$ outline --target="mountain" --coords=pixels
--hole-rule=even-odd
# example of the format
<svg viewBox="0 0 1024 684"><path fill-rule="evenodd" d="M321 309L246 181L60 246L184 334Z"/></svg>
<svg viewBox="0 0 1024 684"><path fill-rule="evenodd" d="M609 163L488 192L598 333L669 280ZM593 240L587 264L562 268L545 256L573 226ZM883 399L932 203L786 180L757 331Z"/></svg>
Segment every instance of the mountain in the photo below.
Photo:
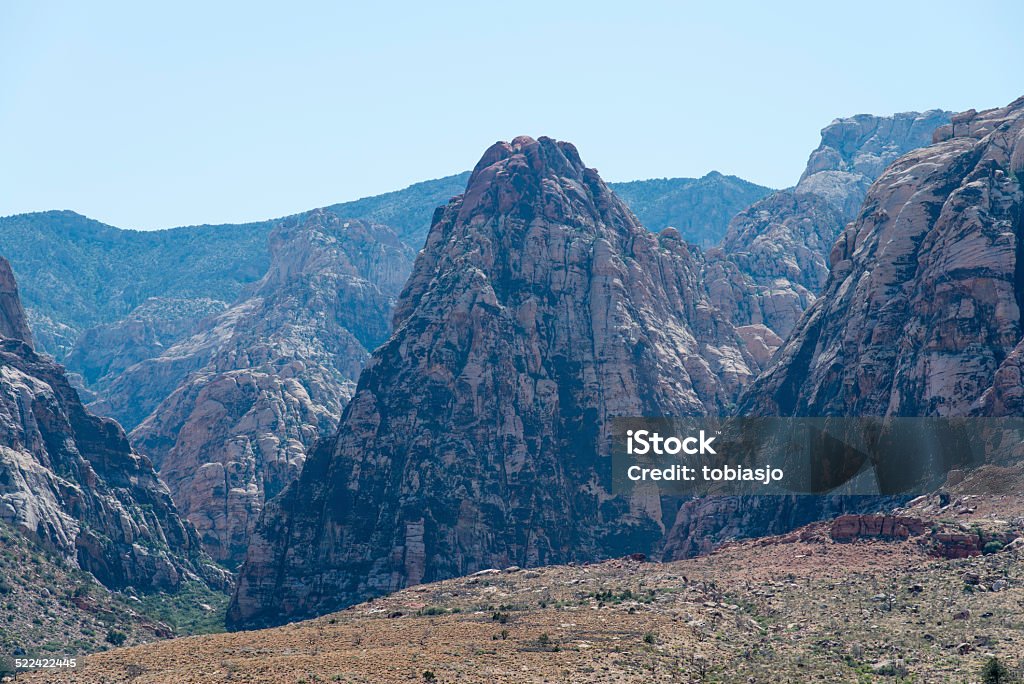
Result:
<svg viewBox="0 0 1024 684"><path fill-rule="evenodd" d="M790 416L939 416L979 414L1021 415L1019 372L1015 353L1021 340L1020 304L1024 286L1024 266L1018 260L1024 198L1017 175L1024 164L1024 148L1021 141L1023 99L1004 109L959 114L933 132L935 143L912 151L893 162L871 187L857 217L841 232L831 251L827 280L819 296L799 320L769 366L745 392L736 411L739 415ZM708 551L724 539L775 533L847 511L874 510L883 503L874 498L800 496L792 497L716 497L687 502L680 509L667 543L666 557L682 557ZM821 166L814 153L808 170Z"/></svg>
<svg viewBox="0 0 1024 684"><path fill-rule="evenodd" d="M0 351L0 518L30 540L93 575L108 588L132 587L140 591L175 590L187 581L199 581L223 588L226 579L202 553L195 531L181 520L166 487L158 479L149 460L132 450L125 434L116 423L87 413L60 366L33 351L9 264L0 257L0 321L4 321Z"/></svg>
<svg viewBox="0 0 1024 684"><path fill-rule="evenodd" d="M0 250L12 257L12 264L22 286L22 294L41 349L62 358L71 348L80 333L91 326L120 320L153 296L233 302L246 283L257 280L267 268L266 237L268 230L260 224L188 227L164 231L133 231L114 228L68 211L53 211L0 218Z"/></svg>
<svg viewBox="0 0 1024 684"><path fill-rule="evenodd" d="M844 230L830 253L831 272L821 296L807 312L771 366L745 396L741 411L774 415L881 415L924 416L987 413L1020 415L1021 306L1024 301L1024 262L1020 240L1024 230L1024 193L1019 175L1024 168L1024 97L1005 108L959 114L935 133L935 143L899 158L872 187L857 219Z"/></svg>
<svg viewBox="0 0 1024 684"><path fill-rule="evenodd" d="M104 382L93 388L93 379L124 368L182 339L195 314L227 307L267 271L270 257L266 240L283 218L242 224L190 226L157 231L120 230L66 210L0 217L0 251L9 255L22 287L22 297L40 349L67 363L70 370L82 376L89 388L102 392ZM733 177L713 173L701 179L666 179L616 184L627 196L635 199L642 224L657 230L674 224L690 242L704 242L707 235L722 233L730 217L768 190ZM422 248L435 209L463 191L469 172L411 185L405 189L326 207L334 216L389 225L414 251ZM312 212L304 212L288 218L302 221ZM113 352L124 349L124 358Z"/></svg>
<svg viewBox="0 0 1024 684"><path fill-rule="evenodd" d="M825 284L828 273L828 256L831 246L846 224L856 217L869 187L888 165L905 152L930 144L933 131L950 120L951 112L932 110L923 113L909 112L887 116L859 115L835 120L821 131L821 144L811 153L805 170L796 186L770 194L734 216L718 249L709 250L706 276L714 303L729 312L736 325L764 324L780 338L786 338ZM750 309L732 309L733 302L750 303ZM749 291L748 296L737 296L736 289Z"/></svg>
<svg viewBox="0 0 1024 684"><path fill-rule="evenodd" d="M811 154L798 185L769 195L735 217L719 250L709 250L705 278L712 299L740 328L764 342L759 359L765 366L786 339L790 341L804 314L824 288L829 276L829 251L846 224L855 218L872 183L885 167L904 153L930 144L934 132L950 120L951 112L932 110L923 113L909 112L885 117L866 115L837 119L821 131L821 143ZM683 558L709 552L725 539L780 534L811 521L831 517L849 511L871 511L891 502L859 497L790 496L783 499L772 497L713 497L688 501L680 507L665 546L665 558ZM752 411L748 403L736 410L742 416ZM768 408L762 415L777 415Z"/></svg>
<svg viewBox="0 0 1024 684"><path fill-rule="evenodd" d="M697 415L722 412L758 368L734 329L704 300L698 278L702 260L671 228L655 234L646 230L568 143L522 137L489 148L470 176L465 192L440 209L395 311L393 336L373 353L344 412L336 439L324 442L306 461L299 479L268 503L249 548L228 618L231 627L248 627L317 614L408 585L510 564L537 565L657 550L671 513L655 498L611 496L608 420L616 415Z"/></svg>
<svg viewBox="0 0 1024 684"><path fill-rule="evenodd" d="M715 246L722 240L731 221L738 213L773 191L771 189L751 183L735 176L727 176L713 171L700 178L656 179L608 184L609 188L628 205L642 225L655 232L667 227L675 227L685 240L704 249Z"/></svg>
<svg viewBox="0 0 1024 684"><path fill-rule="evenodd" d="M264 498L272 496L297 476L307 452L321 436L333 435L342 408L351 395L359 372L372 349L388 338L391 310L411 267L413 254L387 226L339 217L324 209L284 221L270 235L271 262L267 273L228 309L207 319L192 336L170 347L164 354L133 365L116 378L96 408L132 427L131 442L154 460L181 513L197 527L207 552L226 565L236 565L243 559L250 529L262 509Z"/></svg>
<svg viewBox="0 0 1024 684"><path fill-rule="evenodd" d="M113 324L115 333L125 318L144 317L155 327L173 328L184 310L229 305L266 272L270 261L268 236L284 218L243 224L189 226L156 231L126 230L109 226L66 210L0 217L0 252L11 255L12 265L22 286L22 296L41 349L62 360L72 350L78 337L96 325L102 328L90 334L109 341L106 328ZM463 189L467 173L415 184L400 191L328 207L327 211L337 216L393 225L405 236L424 235L434 210ZM161 307L166 317L155 316L160 307L154 307L152 298L175 301L175 306ZM92 352L83 340L73 360L78 364ZM69 370L88 376L91 367L72 365ZM301 221L312 213L308 211L286 218ZM137 333L137 323L129 322L127 334ZM412 237L415 250L421 245L421 238ZM169 340L159 335L161 345L167 346Z"/></svg>

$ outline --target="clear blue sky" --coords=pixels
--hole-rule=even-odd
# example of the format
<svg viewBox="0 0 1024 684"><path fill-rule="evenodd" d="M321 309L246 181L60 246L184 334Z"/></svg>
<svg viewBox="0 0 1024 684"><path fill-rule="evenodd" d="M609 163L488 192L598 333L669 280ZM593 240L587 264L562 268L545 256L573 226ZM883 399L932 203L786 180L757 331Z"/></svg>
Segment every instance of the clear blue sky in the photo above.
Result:
<svg viewBox="0 0 1024 684"><path fill-rule="evenodd" d="M778 188L795 182L822 126L837 116L941 107L956 110L1004 105L1024 93L1023 6L1020 2L941 2L769 3L597 2L280 2L68 3L4 0L0 13L0 215L44 209L71 209L121 227L158 228L184 224L262 219L381 192L470 168L490 142L522 134L547 135L576 142L584 159L608 180L702 175L713 168Z"/></svg>

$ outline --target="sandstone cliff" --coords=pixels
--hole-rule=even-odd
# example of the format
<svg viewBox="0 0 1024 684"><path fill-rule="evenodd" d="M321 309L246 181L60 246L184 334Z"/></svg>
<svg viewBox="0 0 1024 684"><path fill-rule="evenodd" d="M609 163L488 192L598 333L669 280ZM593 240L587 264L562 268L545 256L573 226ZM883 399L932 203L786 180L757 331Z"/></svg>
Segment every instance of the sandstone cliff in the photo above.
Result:
<svg viewBox="0 0 1024 684"><path fill-rule="evenodd" d="M180 519L166 487L160 483L149 460L132 450L123 431L114 422L88 414L58 364L32 350L8 262L0 257L0 283L4 284L1 303L4 326L0 334L0 518L33 540L88 571L108 587L173 590L187 579L200 579L223 587L224 577L201 552L196 532Z"/></svg>
<svg viewBox="0 0 1024 684"><path fill-rule="evenodd" d="M192 369L130 435L135 446L154 459L182 514L197 527L206 550L217 560L235 566L243 559L249 532L260 512L265 498L274 495L297 476L307 452L321 436L333 435L343 406L352 393L359 371L372 350L387 338L392 307L411 266L412 254L387 227L355 220L343 220L323 210L303 218L285 221L270 236L271 265L263 278L235 305L207 322L204 330L170 349L166 355L133 367L114 384L140 392L153 391L146 381L158 368Z"/></svg>
<svg viewBox="0 0 1024 684"><path fill-rule="evenodd" d="M28 347L32 347L32 338L25 313L21 303L16 282L9 264L6 260L0 259L0 337L24 342Z"/></svg>
<svg viewBox="0 0 1024 684"><path fill-rule="evenodd" d="M124 318L112 323L98 325L87 330L76 340L72 348L62 361L65 366L80 375L85 385L90 391L103 393L121 374L137 363L160 356L181 339L191 336L206 318L223 312L228 306L222 301L206 298L152 297L141 304Z"/></svg>
<svg viewBox="0 0 1024 684"><path fill-rule="evenodd" d="M742 412L777 415L963 415L985 406L1004 414L1013 404L999 398L1007 390L1013 395L1015 350L1021 340L1020 304L1024 289L1020 242L1024 196L1018 176L1024 166L1024 99L1005 108L954 116L952 125L936 131L936 143L903 156L886 170L870 190L859 217L842 232L831 253L831 274L820 299L808 311L776 359L743 400Z"/></svg>
<svg viewBox="0 0 1024 684"><path fill-rule="evenodd" d="M847 223L856 217L870 185L892 161L908 151L930 144L933 131L950 120L951 113L935 109L924 113L910 112L886 116L861 115L836 120L821 131L821 145L812 152L803 175L795 187L779 191L755 203L734 217L719 249L710 251L705 276L713 302L729 314L737 325L764 325L784 340L791 333L803 313L824 286L828 273L828 254L835 239Z"/></svg>
<svg viewBox="0 0 1024 684"><path fill-rule="evenodd" d="M318 613L411 584L507 565L539 565L659 549L668 516L657 497L626 500L609 493L608 420L615 415L690 415L722 412L758 367L731 325L705 300L698 281L701 259L671 230L650 234L568 143L523 137L490 147L474 170L464 194L440 209L397 307L392 338L374 353L343 416L337 439L322 445L305 464L301 477L268 505L253 538L228 619L233 628L271 623Z"/></svg>
<svg viewBox="0 0 1024 684"><path fill-rule="evenodd" d="M969 414L1022 415L1020 361L1021 338L1020 303L1024 293L1024 268L1020 248L1024 200L1018 175L1024 165L1024 98L1006 108L953 116L952 124L935 130L935 144L909 152L893 163L871 187L857 219L843 230L830 253L830 272L820 296L806 312L769 367L744 394L737 410L740 415L855 416L861 415L948 416ZM669 537L666 557L680 557L706 551L725 538L766 534L846 511L876 511L896 500L819 497L768 499L723 497L691 501L682 506ZM815 152L807 170L819 168L838 155ZM870 170L877 167L873 153L866 160L847 162Z"/></svg>

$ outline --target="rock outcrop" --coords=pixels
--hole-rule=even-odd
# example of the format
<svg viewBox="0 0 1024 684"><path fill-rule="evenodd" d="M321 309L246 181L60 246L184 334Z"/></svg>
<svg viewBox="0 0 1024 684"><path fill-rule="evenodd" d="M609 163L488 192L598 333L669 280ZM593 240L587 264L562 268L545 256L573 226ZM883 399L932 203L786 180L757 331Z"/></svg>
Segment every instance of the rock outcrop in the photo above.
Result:
<svg viewBox="0 0 1024 684"><path fill-rule="evenodd" d="M166 487L158 480L150 460L132 450L125 434L115 422L88 414L58 364L32 350L8 263L0 258L0 277L4 326L0 338L0 519L90 573L110 588L133 587L140 590L174 590L186 579L202 579L213 585L224 587L225 578L202 553L196 532L180 519Z"/></svg>
<svg viewBox="0 0 1024 684"><path fill-rule="evenodd" d="M848 222L856 217L869 187L890 163L908 151L930 144L934 130L949 121L952 113L936 110L921 113L911 112L885 116L860 115L834 121L821 132L821 145L812 152L803 175L795 187L773 193L744 210L733 219L719 249L710 250L705 278L714 303L728 313L737 325L764 324L783 340L790 334L803 314L824 286L828 275L828 256L835 239Z"/></svg>
<svg viewBox="0 0 1024 684"><path fill-rule="evenodd" d="M1019 175L1024 166L1024 98L1005 108L955 116L949 131L936 133L936 144L906 154L887 169L871 189L859 217L842 232L831 253L831 273L821 297L811 307L772 364L745 396L740 411L760 415L839 415L956 416L974 412L1003 414L1015 410L1019 381L1018 346L1022 340L1020 313L1024 287L1024 262L1021 245L1023 194Z"/></svg>
<svg viewBox="0 0 1024 684"><path fill-rule="evenodd" d="M464 193L440 209L396 309L393 336L373 354L344 413L337 437L309 456L300 478L269 504L253 537L228 617L233 628L280 622L323 612L411 584L512 565L528 566L659 551L670 510L663 510L658 496L618 497L610 493L609 419L621 415L694 415L723 412L758 367L732 326L707 302L698 280L702 260L671 228L654 235L645 229L568 143L524 137L490 147L474 170Z"/></svg>
<svg viewBox="0 0 1024 684"><path fill-rule="evenodd" d="M857 219L846 227L832 248L827 284L767 368L744 394L736 411L741 415L850 416L907 416L1020 415L1019 363L1021 342L1020 304L1024 291L1024 261L1020 260L1023 195L1018 175L1024 167L1024 102L1022 98L1006 108L954 116L952 126L935 130L936 143L901 156L873 183ZM818 497L770 500L721 497L684 503L669 537L670 558L702 550L729 536L756 536L777 529L779 519L799 524L845 512L885 509L882 501Z"/></svg>
<svg viewBox="0 0 1024 684"><path fill-rule="evenodd" d="M904 541L912 537L917 538L918 545L933 556L948 559L958 559L998 552L1019 538L1019 533L1013 530L991 531L976 525L956 524L945 522L930 522L914 516L891 514L859 515L841 515L832 521L829 534L832 540L841 543L878 540L892 542ZM975 574L972 582L970 572L965 578L966 583L978 583L981 579Z"/></svg>
<svg viewBox="0 0 1024 684"><path fill-rule="evenodd" d="M918 517L886 514L866 515L847 514L836 517L832 522L830 530L830 538L838 542L851 542L867 539L903 540L924 534L927 523Z"/></svg>
<svg viewBox="0 0 1024 684"><path fill-rule="evenodd" d="M146 392L155 367L190 370L131 434L133 445L153 458L180 511L195 525L209 554L223 563L236 566L243 559L250 531L267 497L273 496L297 476L307 453L320 437L333 435L342 409L371 350L387 339L392 308L411 267L412 253L388 227L320 212L284 222L270 235L271 264L267 273L231 308L208 321L204 330L170 349L165 356L142 363L121 375L117 387L131 382L133 393Z"/></svg>
<svg viewBox="0 0 1024 684"><path fill-rule="evenodd" d="M15 278L9 264L6 260L0 259L0 337L24 342L28 347L32 347L32 338L25 313L21 303Z"/></svg>

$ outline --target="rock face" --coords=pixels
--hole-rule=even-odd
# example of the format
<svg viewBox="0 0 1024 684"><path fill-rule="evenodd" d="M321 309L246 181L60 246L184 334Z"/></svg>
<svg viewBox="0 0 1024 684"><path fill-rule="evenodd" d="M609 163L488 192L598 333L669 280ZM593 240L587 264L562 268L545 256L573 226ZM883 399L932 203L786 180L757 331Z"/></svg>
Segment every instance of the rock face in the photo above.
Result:
<svg viewBox="0 0 1024 684"><path fill-rule="evenodd" d="M316 614L411 584L497 567L537 565L659 550L668 516L657 497L627 499L610 495L609 418L619 415L696 415L725 410L758 366L732 327L707 301L697 280L702 260L671 230L649 233L568 143L524 137L490 147L474 170L465 192L440 210L396 308L393 337L373 354L344 413L336 441L324 443L305 464L301 477L268 505L253 538L229 614L231 627L251 627Z"/></svg>
<svg viewBox="0 0 1024 684"><path fill-rule="evenodd" d="M811 154L805 171L796 187L774 193L735 217L720 249L709 252L703 276L712 302L730 316L763 364L787 341L783 355L804 359L817 358L822 350L794 346L809 324L803 314L823 291L826 298L838 287L830 279L829 253L838 235L857 214L872 182L899 155L929 144L935 131L951 119L951 113L935 110L920 114L912 112L883 117L863 115L835 121L822 131L822 144ZM710 551L725 539L783 533L800 525L850 511L870 512L897 502L867 498L799 496L784 498L711 497L684 502L667 538L665 558L682 558ZM833 310L833 325L851 338L867 333L860 323L851 321L843 304ZM779 415L780 407L753 398L752 389L737 414ZM861 407L845 404L849 397L832 397L841 415L871 414ZM800 384L803 370L794 368L786 383ZM891 293L880 294L869 306L875 309ZM808 415L803 407L780 414ZM822 360L839 365L843 362L825 354ZM848 302L863 296L848 290ZM877 183L884 184L889 173L897 173L890 169ZM836 388L828 387L820 396L825 397ZM859 222L867 220L862 212Z"/></svg>
<svg viewBox="0 0 1024 684"><path fill-rule="evenodd" d="M179 517L166 487L158 479L149 460L132 450L125 435L115 422L89 415L68 382L61 367L32 350L8 263L0 258L4 325L0 347L0 517L36 542L50 548L91 573L107 587L172 590L188 577L223 586L224 578L202 554L196 532Z"/></svg>
<svg viewBox="0 0 1024 684"><path fill-rule="evenodd" d="M21 303L16 282L8 262L0 258L0 337L24 342L27 346L32 347L32 337L28 325L25 313Z"/></svg>
<svg viewBox="0 0 1024 684"><path fill-rule="evenodd" d="M839 516L833 520L830 530L830 537L836 542L851 542L864 539L902 540L914 536L924 534L927 522L912 516L886 515L862 515L848 514Z"/></svg>
<svg viewBox="0 0 1024 684"><path fill-rule="evenodd" d="M745 396L740 411L765 415L855 415L948 416L976 413L1004 414L1018 410L1019 383L1020 305L1024 290L1021 238L1024 195L1018 175L1024 167L1024 99L1005 108L954 116L952 127L936 133L937 143L907 154L891 165L872 187L859 217L842 232L830 255L832 271L821 297L813 304L771 366Z"/></svg>
<svg viewBox="0 0 1024 684"><path fill-rule="evenodd" d="M1024 167L1024 98L1003 109L953 116L953 125L936 130L934 145L909 152L891 165L871 187L858 218L844 229L830 255L831 270L825 287L768 367L744 394L737 411L741 415L882 416L1020 415L1020 299L1024 293L1024 263L1019 259L1024 197L1018 175ZM876 498L859 501L827 497L767 500L722 497L688 502L682 507L669 538L670 558L702 550L722 538L763 534L777 528L779 519L799 524L844 512L885 508Z"/></svg>
<svg viewBox="0 0 1024 684"><path fill-rule="evenodd" d="M908 151L930 144L934 130L950 120L951 113L933 109L925 113L909 112L884 117L867 115L835 120L821 132L821 145L812 153L799 183L794 188L778 191L753 204L733 219L719 249L710 251L705 277L714 303L730 313L736 325L763 324L783 339L789 335L804 312L824 286L828 275L828 257L832 244L845 225L855 218L870 185L892 161Z"/></svg>
<svg viewBox="0 0 1024 684"><path fill-rule="evenodd" d="M192 334L204 319L222 312L228 307L223 301L206 298L153 297L147 300L123 319L91 328L81 335L63 361L64 365L80 374L86 386L95 391L102 392L126 370L137 363L160 356L177 341Z"/></svg>
<svg viewBox="0 0 1024 684"><path fill-rule="evenodd" d="M193 369L131 434L132 442L155 461L182 514L195 525L209 554L230 566L242 561L249 534L267 496L273 496L298 475L306 453L321 436L333 435L343 406L351 395L359 372L372 350L387 338L392 307L411 267L412 253L387 226L343 219L324 211L284 222L271 234L271 263L268 272L237 304L207 322L204 330L157 358L140 364L120 377L117 387L132 383L133 395L147 391L151 368Z"/></svg>

